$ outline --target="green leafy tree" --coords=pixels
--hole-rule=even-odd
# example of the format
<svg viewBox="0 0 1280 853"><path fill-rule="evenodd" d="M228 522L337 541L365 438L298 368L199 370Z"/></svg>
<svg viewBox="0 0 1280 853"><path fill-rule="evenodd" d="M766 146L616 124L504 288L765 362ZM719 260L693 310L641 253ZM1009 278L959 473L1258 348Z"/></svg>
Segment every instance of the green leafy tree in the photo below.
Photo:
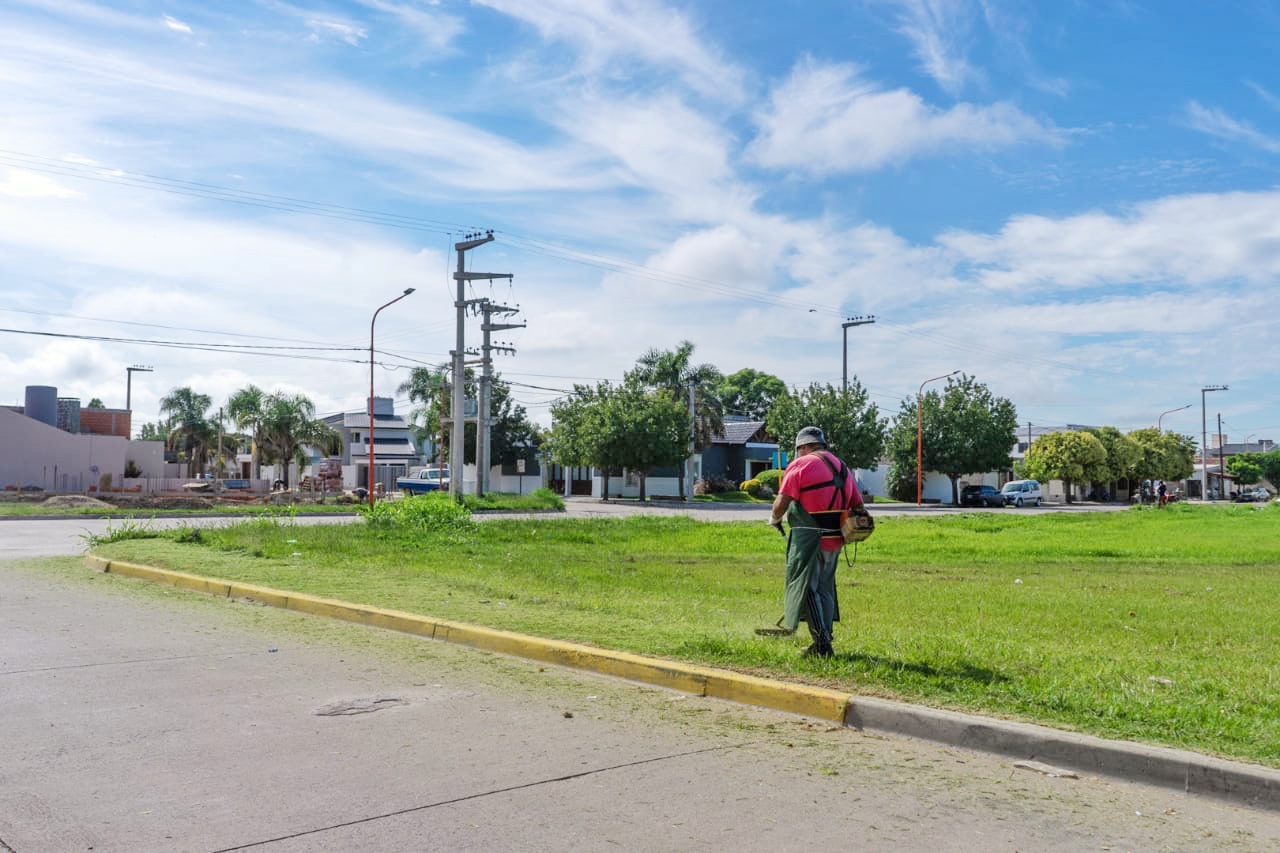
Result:
<svg viewBox="0 0 1280 853"><path fill-rule="evenodd" d="M553 425L544 444L551 458L565 466L590 465L601 469L605 496L609 495L609 481L613 469L629 468L640 476L640 498L647 498L647 476L655 467L678 464L686 459L689 421L686 408L662 393L644 389L633 383L615 386L606 381L593 386L576 385L574 393L552 405Z"/></svg>
<svg viewBox="0 0 1280 853"><path fill-rule="evenodd" d="M716 388L716 394L720 399L724 413L741 414L756 420L765 420L774 402L788 393L785 383L776 376L749 368L744 368L724 378Z"/></svg>
<svg viewBox="0 0 1280 853"><path fill-rule="evenodd" d="M273 459L281 463L282 469L281 478L288 487L288 464L295 461L302 465L306 460L304 448L309 445L317 448L328 455L340 450L340 436L335 430L315 417L314 405L305 395L282 393L267 394L263 401L263 431L265 442Z"/></svg>
<svg viewBox="0 0 1280 853"><path fill-rule="evenodd" d="M544 446L550 459L565 467L587 466L593 464L594 454L591 429L588 419L592 409L608 389L608 382L595 386L575 385L573 393L552 403L550 408L552 419L552 426L545 438Z"/></svg>
<svg viewBox="0 0 1280 853"><path fill-rule="evenodd" d="M93 397L85 407L89 409L104 409L106 408L104 403L99 397Z"/></svg>
<svg viewBox="0 0 1280 853"><path fill-rule="evenodd" d="M1114 493L1114 482L1121 480L1131 480L1143 456L1142 448L1138 443L1111 425L1087 430L1097 437L1106 451L1105 474L1097 478L1098 482L1110 484L1110 491Z"/></svg>
<svg viewBox="0 0 1280 853"><path fill-rule="evenodd" d="M212 443L216 436L216 427L209 419L207 414L212 404L210 396L194 392L189 386L174 389L160 400L160 412L168 418L169 430L166 440L169 448L177 452L187 461L189 477L196 477L201 472Z"/></svg>
<svg viewBox="0 0 1280 853"><path fill-rule="evenodd" d="M691 386L694 398L694 439L696 448L709 446L715 437L723 432L723 404L716 390L723 380L720 370L709 364L692 364L692 356L695 346L690 341L682 341L674 351L651 349L639 358L634 369L626 374L624 385L634 385L657 392L682 405L687 405ZM679 495L684 499L684 479L679 477Z"/></svg>
<svg viewBox="0 0 1280 853"><path fill-rule="evenodd" d="M949 378L945 389L928 391L919 401L924 470L940 472L950 478L953 503L958 503L959 479L966 475L1011 468L1010 450L1016 441L1017 411L1009 400L993 395L986 385L968 376ZM909 499L915 499L917 448L917 400L905 399L902 404L888 439L891 470L890 485L895 497L903 498L902 491L910 491Z"/></svg>
<svg viewBox="0 0 1280 853"><path fill-rule="evenodd" d="M1133 469L1133 477L1138 480L1156 479L1170 481L1187 479L1195 470L1196 443L1188 436L1152 428L1145 428L1129 432L1128 437L1136 443L1141 450L1142 456Z"/></svg>
<svg viewBox="0 0 1280 853"><path fill-rule="evenodd" d="M647 499L647 476L655 467L678 464L687 458L689 418L685 407L662 393L625 384L609 390L590 417L597 434L600 457L596 463L603 468L614 467L631 469L640 479L639 499Z"/></svg>
<svg viewBox="0 0 1280 853"><path fill-rule="evenodd" d="M1259 455L1258 460L1262 470L1262 476L1271 483L1273 487L1280 487L1280 449L1274 449Z"/></svg>
<svg viewBox="0 0 1280 853"><path fill-rule="evenodd" d="M824 432L830 449L851 467L874 468L878 464L885 440L886 423L855 376L846 391L829 384L813 383L803 390L796 390L776 400L766 418L766 427L786 448L801 428L812 425L820 427Z"/></svg>
<svg viewBox="0 0 1280 853"><path fill-rule="evenodd" d="M1026 469L1033 478L1043 481L1058 479L1064 481L1067 503L1073 502L1072 483L1099 479L1107 474L1105 447L1098 437L1089 432L1068 430L1042 435L1030 445L1025 459Z"/></svg>
<svg viewBox="0 0 1280 853"><path fill-rule="evenodd" d="M165 441L168 435L169 429L163 422L155 422L153 423L144 423L140 430L139 436L140 440L157 441Z"/></svg>
<svg viewBox="0 0 1280 853"><path fill-rule="evenodd" d="M1263 468L1258 457L1262 454L1246 453L1227 457L1226 464L1227 471L1236 478L1237 482L1244 485L1252 485L1258 483L1263 475Z"/></svg>

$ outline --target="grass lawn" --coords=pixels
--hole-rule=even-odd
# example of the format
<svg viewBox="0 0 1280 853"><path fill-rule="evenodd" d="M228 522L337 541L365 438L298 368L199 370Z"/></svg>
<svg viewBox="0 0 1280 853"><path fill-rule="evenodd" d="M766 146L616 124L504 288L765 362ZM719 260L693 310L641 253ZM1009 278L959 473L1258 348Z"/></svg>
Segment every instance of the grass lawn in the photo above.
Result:
<svg viewBox="0 0 1280 853"><path fill-rule="evenodd" d="M877 532L837 574L844 620L836 626L836 658L826 661L798 657L808 638L760 639L751 629L773 623L781 613L783 541L761 522L709 523L679 518L493 520L456 528L391 530L364 525L303 527L272 518L208 531L181 530L169 538L112 542L93 549L107 556L564 639L822 684L840 689L1042 722L1097 734L1189 748L1280 767L1280 537L1280 506L1174 506L1161 510L1023 516L999 513L878 519Z"/></svg>

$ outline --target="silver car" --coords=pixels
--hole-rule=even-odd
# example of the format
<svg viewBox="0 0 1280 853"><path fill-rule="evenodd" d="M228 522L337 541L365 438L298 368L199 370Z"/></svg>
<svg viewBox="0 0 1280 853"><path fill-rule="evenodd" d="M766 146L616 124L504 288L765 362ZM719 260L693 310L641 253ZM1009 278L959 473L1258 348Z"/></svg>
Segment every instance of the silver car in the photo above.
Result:
<svg viewBox="0 0 1280 853"><path fill-rule="evenodd" d="M1005 484L1001 490L1001 494L1004 498L1005 504L1020 507L1029 505L1034 506L1040 506L1042 502L1041 488L1039 482L1035 480L1016 480Z"/></svg>

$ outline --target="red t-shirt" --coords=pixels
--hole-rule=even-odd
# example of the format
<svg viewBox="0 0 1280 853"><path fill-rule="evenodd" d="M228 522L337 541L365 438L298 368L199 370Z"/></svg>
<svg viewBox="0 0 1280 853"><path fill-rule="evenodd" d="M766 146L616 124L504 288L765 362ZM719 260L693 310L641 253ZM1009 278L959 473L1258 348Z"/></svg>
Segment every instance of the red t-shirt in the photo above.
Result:
<svg viewBox="0 0 1280 853"><path fill-rule="evenodd" d="M833 485L801 491L803 487L821 484L830 484L835 477L830 467L821 457L826 456L839 472L841 465L840 460L828 451L822 450L794 459L787 467L779 487L779 494L786 495L796 501L807 511L821 511L829 509L845 509L863 502L852 471L846 467L845 481L838 494ZM841 539L824 537L821 544L823 550L838 550L844 545ZM833 494L836 498L832 504Z"/></svg>

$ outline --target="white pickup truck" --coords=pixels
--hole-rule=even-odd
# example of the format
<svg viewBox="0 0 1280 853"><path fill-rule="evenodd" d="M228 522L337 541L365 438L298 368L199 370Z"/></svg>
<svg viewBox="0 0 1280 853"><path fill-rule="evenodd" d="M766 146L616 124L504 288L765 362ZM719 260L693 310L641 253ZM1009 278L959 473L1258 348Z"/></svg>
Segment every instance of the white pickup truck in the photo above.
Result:
<svg viewBox="0 0 1280 853"><path fill-rule="evenodd" d="M449 468L427 467L407 476L396 478L396 488L409 494L420 494L449 488Z"/></svg>

